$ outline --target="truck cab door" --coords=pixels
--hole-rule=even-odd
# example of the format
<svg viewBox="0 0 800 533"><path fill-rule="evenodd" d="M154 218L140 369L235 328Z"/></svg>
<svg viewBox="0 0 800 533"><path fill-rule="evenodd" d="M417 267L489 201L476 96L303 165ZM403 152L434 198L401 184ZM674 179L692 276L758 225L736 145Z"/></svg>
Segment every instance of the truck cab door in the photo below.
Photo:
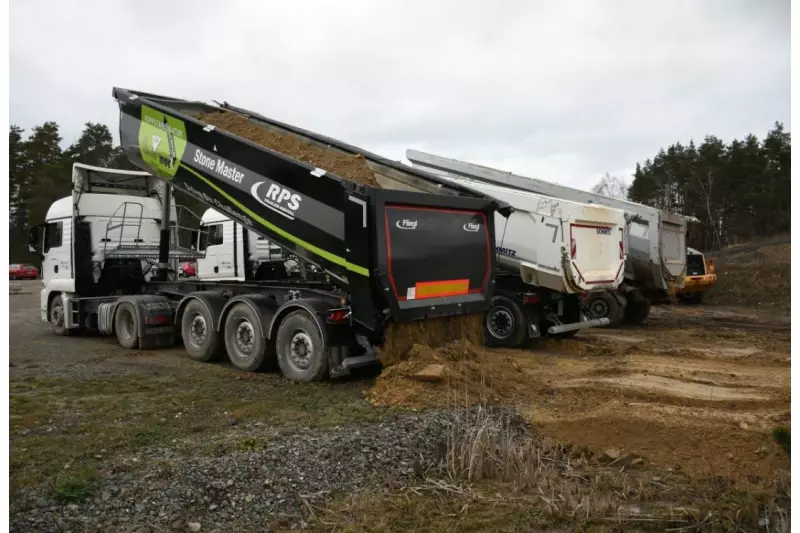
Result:
<svg viewBox="0 0 800 533"><path fill-rule="evenodd" d="M42 269L42 278L44 286L58 285L51 288L63 291L74 292L74 285L71 256L72 218L49 221L45 224L42 250L43 254Z"/></svg>
<svg viewBox="0 0 800 533"><path fill-rule="evenodd" d="M216 223L201 227L198 240L198 251L205 252L205 256L197 259L197 278L203 280L215 279L219 277L219 269L218 252L220 247L222 236L222 223Z"/></svg>

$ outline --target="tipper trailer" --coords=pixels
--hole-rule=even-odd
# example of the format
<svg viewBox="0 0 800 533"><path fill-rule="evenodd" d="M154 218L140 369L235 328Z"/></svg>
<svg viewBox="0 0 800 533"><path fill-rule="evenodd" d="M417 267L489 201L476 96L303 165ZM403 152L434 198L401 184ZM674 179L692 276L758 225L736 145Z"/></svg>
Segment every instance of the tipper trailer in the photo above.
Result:
<svg viewBox="0 0 800 533"><path fill-rule="evenodd" d="M225 352L236 367L251 372L275 360L286 377L303 382L347 374L352 368L377 363L374 347L382 344L388 324L486 312L493 293L495 209L510 211L507 205L446 183L446 193L429 194L360 185L197 120L198 113L219 110L219 106L114 88L120 111L121 147L130 161L147 172L114 171L75 165L72 195L51 205L41 238L38 228L31 229L30 245L45 254L41 314L58 335L90 328L116 337L123 347L140 349L171 345L180 338L191 359L207 361ZM234 280L167 281L168 264L182 260L203 259L204 253L178 241L171 187L187 192L236 221L238 226L267 239L313 267L319 275L264 281L257 280L235 252L231 259ZM431 189L438 179L402 165L336 142L322 144L291 127L246 112L252 125L300 137L326 149L356 151L376 173L398 187L417 179ZM147 279L146 260L157 262L159 270Z"/></svg>
<svg viewBox="0 0 800 533"><path fill-rule="evenodd" d="M515 332L509 336L516 317L523 317L525 312L514 292L536 292L540 297L554 299L563 308L567 303L567 317L560 313L553 317L546 333L560 337L571 336L581 328L609 325L608 317L594 318L590 306L584 303L590 295L617 289L622 281L625 261L625 213L617 209L568 201L470 179L443 174L442 178L459 185L469 187L509 204L515 211L508 217L495 216L498 270L495 299L503 299L503 305L492 306L487 317L490 340L495 344L503 344L505 339L522 333ZM556 308L552 306L540 309L546 320ZM571 320L563 325L559 314Z"/></svg>
<svg viewBox="0 0 800 533"><path fill-rule="evenodd" d="M582 203L609 207L623 211L628 218L625 235L626 239L626 258L623 281L617 289L592 295L589 303L595 317L608 317L613 324L623 320L630 323L641 323L649 314L651 304L677 292L683 285L686 266L686 242L687 219L683 216L629 201L617 199L503 171L480 165L435 155L408 148L406 155L412 167L441 176L460 177L515 190L527 191L537 194Z"/></svg>

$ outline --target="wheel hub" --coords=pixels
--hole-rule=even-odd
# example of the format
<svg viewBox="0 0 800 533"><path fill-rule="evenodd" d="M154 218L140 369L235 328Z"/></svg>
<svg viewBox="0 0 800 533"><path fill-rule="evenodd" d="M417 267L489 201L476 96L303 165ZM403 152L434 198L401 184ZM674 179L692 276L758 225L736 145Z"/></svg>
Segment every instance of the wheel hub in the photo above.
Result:
<svg viewBox="0 0 800 533"><path fill-rule="evenodd" d="M202 315L198 315L194 316L192 320L190 333L192 342L197 346L201 346L204 341L206 336L207 330L206 322Z"/></svg>
<svg viewBox="0 0 800 533"><path fill-rule="evenodd" d="M244 320L237 326L236 335L236 346L239 351L247 355L251 353L253 348L254 334L253 328L249 321Z"/></svg>
<svg viewBox="0 0 800 533"><path fill-rule="evenodd" d="M498 338L505 338L511 335L513 331L515 323L513 316L509 310L505 308L498 308L493 310L487 318L488 328L493 335Z"/></svg>
<svg viewBox="0 0 800 533"><path fill-rule="evenodd" d="M52 304L50 316L51 316L51 322L56 325L61 326L63 323L64 314L63 313L63 306L60 302Z"/></svg>
<svg viewBox="0 0 800 533"><path fill-rule="evenodd" d="M302 331L294 334L290 342L289 352L291 363L298 369L303 371L309 368L312 354L313 354L313 343L309 335Z"/></svg>
<svg viewBox="0 0 800 533"><path fill-rule="evenodd" d="M608 317L609 309L607 302L601 300L597 300L592 303L591 308L593 313L596 317L601 318Z"/></svg>

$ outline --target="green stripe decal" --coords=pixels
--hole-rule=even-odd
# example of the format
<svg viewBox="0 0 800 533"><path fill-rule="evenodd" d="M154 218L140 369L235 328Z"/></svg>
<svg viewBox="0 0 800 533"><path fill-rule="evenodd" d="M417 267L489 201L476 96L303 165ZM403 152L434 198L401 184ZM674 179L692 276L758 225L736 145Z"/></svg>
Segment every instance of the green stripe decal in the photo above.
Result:
<svg viewBox="0 0 800 533"><path fill-rule="evenodd" d="M201 180L253 219L277 234L333 263L344 267L348 270L364 276L369 277L369 271L368 269L349 262L343 258L321 249L303 240L292 235L264 219L237 201L221 189L211 181L183 163L179 163L181 167L188 171Z"/></svg>

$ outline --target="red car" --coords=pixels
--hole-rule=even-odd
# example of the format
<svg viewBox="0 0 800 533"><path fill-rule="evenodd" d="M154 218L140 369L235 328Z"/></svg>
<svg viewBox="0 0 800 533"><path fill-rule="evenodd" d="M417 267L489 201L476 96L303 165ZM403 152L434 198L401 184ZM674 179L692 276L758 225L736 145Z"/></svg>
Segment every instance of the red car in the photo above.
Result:
<svg viewBox="0 0 800 533"><path fill-rule="evenodd" d="M197 275L196 270L196 263L192 262L188 262L180 264L180 275L186 277L194 277Z"/></svg>
<svg viewBox="0 0 800 533"><path fill-rule="evenodd" d="M37 267L27 264L11 264L9 267L9 277L11 280L24 279L39 279L39 271Z"/></svg>

